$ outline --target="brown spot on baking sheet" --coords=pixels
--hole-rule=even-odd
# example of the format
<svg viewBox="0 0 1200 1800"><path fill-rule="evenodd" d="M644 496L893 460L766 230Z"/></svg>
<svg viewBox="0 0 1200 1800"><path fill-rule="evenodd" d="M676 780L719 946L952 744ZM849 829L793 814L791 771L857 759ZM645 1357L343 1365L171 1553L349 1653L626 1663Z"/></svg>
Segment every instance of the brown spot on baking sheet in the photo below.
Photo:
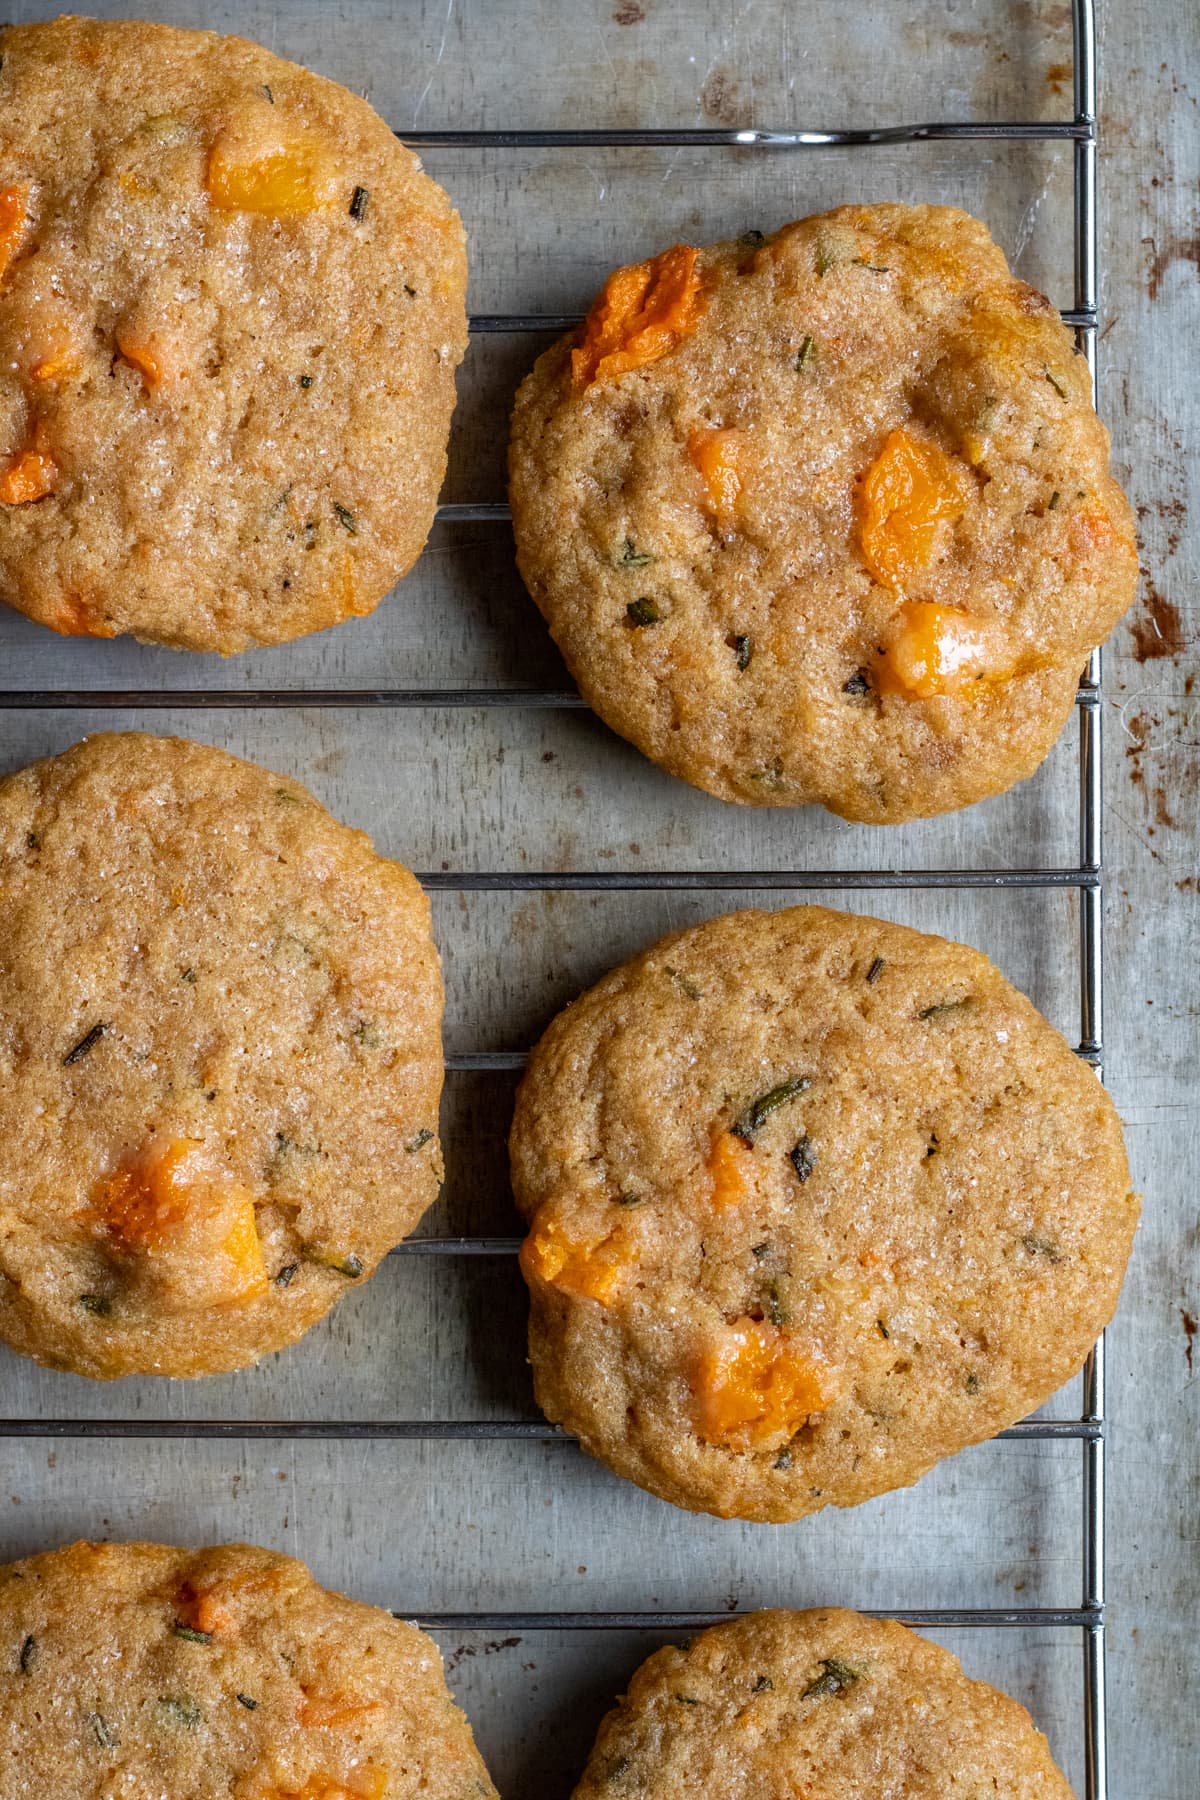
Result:
<svg viewBox="0 0 1200 1800"><path fill-rule="evenodd" d="M1158 299L1167 271L1177 262L1189 262L1200 271L1200 232L1195 232L1189 238L1176 234L1166 239L1161 249L1154 237L1144 240L1153 253L1148 275L1147 286L1148 297L1152 300Z"/></svg>
<svg viewBox="0 0 1200 1800"><path fill-rule="evenodd" d="M1180 1310L1185 1336L1185 1352L1189 1376L1193 1371L1193 1354L1194 1342L1197 1332L1200 1327L1195 1316L1181 1306Z"/></svg>
<svg viewBox="0 0 1200 1800"><path fill-rule="evenodd" d="M705 114L719 124L732 127L740 122L739 88L737 80L725 69L718 65L709 71L701 89L699 98Z"/></svg>
<svg viewBox="0 0 1200 1800"><path fill-rule="evenodd" d="M631 26L644 22L646 15L645 8L634 0L628 0L623 4L617 7L612 16L615 23L621 26Z"/></svg>
<svg viewBox="0 0 1200 1800"><path fill-rule="evenodd" d="M1045 79L1051 91L1057 95L1064 93L1073 82L1073 67L1070 61L1054 62L1047 68Z"/></svg>
<svg viewBox="0 0 1200 1800"><path fill-rule="evenodd" d="M446 1659L447 1672L453 1672L464 1658L472 1658L479 1654L490 1655L520 1645L523 1640L518 1635L502 1639L488 1641L481 1645L465 1644L459 1645Z"/></svg>
<svg viewBox="0 0 1200 1800"><path fill-rule="evenodd" d="M1181 655L1186 647L1181 615L1176 605L1160 593L1151 578L1143 571L1145 615L1134 620L1131 627L1134 643L1134 654L1139 663Z"/></svg>

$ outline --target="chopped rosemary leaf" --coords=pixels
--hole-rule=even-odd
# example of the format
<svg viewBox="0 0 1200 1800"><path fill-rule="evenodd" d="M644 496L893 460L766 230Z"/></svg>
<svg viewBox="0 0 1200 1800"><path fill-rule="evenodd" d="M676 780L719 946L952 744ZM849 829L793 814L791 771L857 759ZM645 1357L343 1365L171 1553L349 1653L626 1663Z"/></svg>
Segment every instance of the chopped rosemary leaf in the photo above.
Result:
<svg viewBox="0 0 1200 1800"><path fill-rule="evenodd" d="M238 1703L248 1710L257 1710L259 1702L243 1693L239 1692L236 1696Z"/></svg>
<svg viewBox="0 0 1200 1800"><path fill-rule="evenodd" d="M615 1758L608 1768L605 1778L607 1782L612 1782L624 1774L630 1768L630 1759L623 1755Z"/></svg>
<svg viewBox="0 0 1200 1800"><path fill-rule="evenodd" d="M754 1101L731 1127L732 1133L752 1143L757 1132L771 1113L791 1101L811 1085L811 1078L806 1076L795 1076L781 1083Z"/></svg>
<svg viewBox="0 0 1200 1800"><path fill-rule="evenodd" d="M304 374L299 377L299 386L305 390L312 388L314 377L309 374Z"/></svg>
<svg viewBox="0 0 1200 1800"><path fill-rule="evenodd" d="M1042 1238L1033 1233L1026 1233L1021 1240L1022 1246L1030 1256L1043 1256L1053 1264L1060 1262L1063 1256L1061 1246L1055 1241Z"/></svg>
<svg viewBox="0 0 1200 1800"><path fill-rule="evenodd" d="M300 1266L298 1262L293 1262L282 1267L273 1279L276 1286L286 1289L298 1271Z"/></svg>
<svg viewBox="0 0 1200 1800"><path fill-rule="evenodd" d="M24 1640L20 1651L18 1660L20 1672L28 1676L31 1672L38 1655L38 1643L36 1637L29 1634Z"/></svg>
<svg viewBox="0 0 1200 1800"><path fill-rule="evenodd" d="M639 552L632 539L626 537L623 551L616 559L616 566L623 568L634 569L642 568L653 564L657 559L651 554Z"/></svg>
<svg viewBox="0 0 1200 1800"><path fill-rule="evenodd" d="M644 1204L645 1196L636 1192L622 1191L615 1196L614 1203L622 1207L630 1208Z"/></svg>
<svg viewBox="0 0 1200 1800"><path fill-rule="evenodd" d="M203 1645L212 1644L212 1634L189 1626L177 1621L173 1626L173 1635L187 1642Z"/></svg>
<svg viewBox="0 0 1200 1800"><path fill-rule="evenodd" d="M62 1059L63 1066L72 1066L85 1058L108 1029L107 1024L99 1021L86 1033Z"/></svg>
<svg viewBox="0 0 1200 1800"><path fill-rule="evenodd" d="M826 1696L843 1692L859 1678L858 1673L836 1658L821 1660L822 1673L802 1691L801 1698Z"/></svg>
<svg viewBox="0 0 1200 1800"><path fill-rule="evenodd" d="M654 601L646 596L629 603L626 608L628 620L635 627L649 626L659 621L661 616L658 608Z"/></svg>
<svg viewBox="0 0 1200 1800"><path fill-rule="evenodd" d="M106 1317L112 1313L112 1302L108 1297L90 1292L79 1295L77 1303L87 1312L95 1316Z"/></svg>
<svg viewBox="0 0 1200 1800"><path fill-rule="evenodd" d="M765 234L759 229L750 229L740 234L737 241L741 247L750 248L756 248L765 242Z"/></svg>
<svg viewBox="0 0 1200 1800"><path fill-rule="evenodd" d="M372 1021L360 1019L352 1030L351 1035L354 1040L366 1049L375 1049L380 1047L381 1039L377 1028Z"/></svg>
<svg viewBox="0 0 1200 1800"><path fill-rule="evenodd" d="M789 1449L784 1449L775 1460L773 1468L779 1471L785 1471L790 1469L792 1465L792 1455Z"/></svg>
<svg viewBox="0 0 1200 1800"><path fill-rule="evenodd" d="M352 535L358 535L358 524L355 515L342 504L335 502L333 509L340 523L347 532Z"/></svg>
<svg viewBox="0 0 1200 1800"><path fill-rule="evenodd" d="M971 1006L971 996L936 1003L920 1011L917 1016L922 1021L933 1021L955 1012Z"/></svg>
<svg viewBox="0 0 1200 1800"><path fill-rule="evenodd" d="M180 979L184 982L190 985L195 984L198 978L195 969L190 965L181 971Z"/></svg>
<svg viewBox="0 0 1200 1800"><path fill-rule="evenodd" d="M349 208L349 216L356 221L361 221L364 216L369 199L369 191L365 186L355 185Z"/></svg>
<svg viewBox="0 0 1200 1800"><path fill-rule="evenodd" d="M770 1323L778 1328L785 1326L791 1322L792 1316L790 1309L780 1295L777 1284L773 1284L766 1295L766 1308Z"/></svg>
<svg viewBox="0 0 1200 1800"><path fill-rule="evenodd" d="M760 1675L753 1685L752 1692L759 1693L772 1690L774 1685L771 1678L765 1675Z"/></svg>
<svg viewBox="0 0 1200 1800"><path fill-rule="evenodd" d="M853 265L862 267L869 272L879 274L890 272L890 265L873 265L864 257L860 256L850 259Z"/></svg>
<svg viewBox="0 0 1200 1800"><path fill-rule="evenodd" d="M788 1155L800 1183L805 1183L815 1169L817 1159L815 1149L809 1136L805 1134L796 1144Z"/></svg>
<svg viewBox="0 0 1200 1800"><path fill-rule="evenodd" d="M689 1706L695 1706L699 1704L698 1698L677 1693L673 1697L676 1702Z"/></svg>
<svg viewBox="0 0 1200 1800"><path fill-rule="evenodd" d="M1068 389L1052 370L1046 368L1044 372L1045 378L1062 399L1066 400L1069 396Z"/></svg>
<svg viewBox="0 0 1200 1800"><path fill-rule="evenodd" d="M801 372L814 360L816 353L815 339L810 335L806 335L801 344L794 366L797 372Z"/></svg>
<svg viewBox="0 0 1200 1800"><path fill-rule="evenodd" d="M830 247L823 245L818 245L815 255L814 266L817 277L822 279L830 268L834 266L839 259Z"/></svg>
<svg viewBox="0 0 1200 1800"><path fill-rule="evenodd" d="M202 1721L204 1716L201 1707L190 1694L159 1696L157 1704L161 1719L165 1723L188 1730L195 1730Z"/></svg>
<svg viewBox="0 0 1200 1800"><path fill-rule="evenodd" d="M90 1726L96 1742L101 1748L110 1749L117 1747L119 1743L119 1737L110 1724L99 1711L93 1711L87 1717L87 1721Z"/></svg>
<svg viewBox="0 0 1200 1800"><path fill-rule="evenodd" d="M680 989L690 999L698 1001L704 996L699 986L671 965L664 965L664 972Z"/></svg>
<svg viewBox="0 0 1200 1800"><path fill-rule="evenodd" d="M876 1326L882 1338L886 1340L890 1339L890 1331L882 1319L876 1319Z"/></svg>
<svg viewBox="0 0 1200 1800"><path fill-rule="evenodd" d="M26 833L26 846L28 850L35 851L41 847L40 838L33 830Z"/></svg>
<svg viewBox="0 0 1200 1800"><path fill-rule="evenodd" d="M271 105L275 103L272 88L267 84L263 84L263 93Z"/></svg>
<svg viewBox="0 0 1200 1800"><path fill-rule="evenodd" d="M343 1257L333 1253L328 1254L308 1251L308 1260L350 1279L357 1279L362 1275L364 1266L357 1254L351 1253Z"/></svg>
<svg viewBox="0 0 1200 1800"><path fill-rule="evenodd" d="M752 1254L757 1260L761 1260L770 1253L772 1246L771 1242L768 1240L752 1246Z"/></svg>
<svg viewBox="0 0 1200 1800"><path fill-rule="evenodd" d="M749 635L731 635L725 640L728 647L734 650L736 665L739 672L744 672L749 665L752 654L752 641Z"/></svg>
<svg viewBox="0 0 1200 1800"><path fill-rule="evenodd" d="M856 698L862 697L870 691L870 680L866 669L860 668L843 684L842 692L847 695Z"/></svg>
<svg viewBox="0 0 1200 1800"><path fill-rule="evenodd" d="M983 1384L980 1377L977 1373L973 1372L966 1377L965 1388L966 1392L973 1395L980 1392Z"/></svg>
<svg viewBox="0 0 1200 1800"><path fill-rule="evenodd" d="M293 805L298 806L303 804L301 797L284 787L277 787L275 793L277 803L283 805Z"/></svg>
<svg viewBox="0 0 1200 1800"><path fill-rule="evenodd" d="M422 1128L405 1146L406 1153L412 1154L418 1151L434 1139L434 1132L428 1128Z"/></svg>
<svg viewBox="0 0 1200 1800"><path fill-rule="evenodd" d="M873 960L867 973L866 980L868 985L874 985L884 970L886 963L884 957L876 956Z"/></svg>
<svg viewBox="0 0 1200 1800"><path fill-rule="evenodd" d="M1047 510L1050 511L1056 510L1059 504L1061 496L1059 490L1054 490L1051 495L1047 505Z"/></svg>

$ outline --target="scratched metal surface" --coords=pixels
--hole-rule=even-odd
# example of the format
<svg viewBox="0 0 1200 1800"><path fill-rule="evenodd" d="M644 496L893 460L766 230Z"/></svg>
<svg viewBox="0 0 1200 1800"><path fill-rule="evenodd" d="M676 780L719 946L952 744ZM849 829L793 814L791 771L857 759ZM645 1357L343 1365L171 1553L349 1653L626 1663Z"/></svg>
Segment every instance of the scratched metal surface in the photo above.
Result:
<svg viewBox="0 0 1200 1800"><path fill-rule="evenodd" d="M1188 371L1197 318L1197 29L1192 0L1102 5L1102 403L1144 519L1145 597L1106 658L1109 1079L1126 1120L1147 1214L1120 1316L1110 1335L1110 1751L1113 1800L1194 1800L1200 1781L1193 1700L1200 1424L1185 1327L1200 1310L1197 1267L1196 988L1188 972L1197 901L1196 541L1186 522L1199 403ZM967 1452L910 1492L787 1528L689 1519L621 1484L564 1444L5 1443L6 1556L86 1533L197 1542L244 1536L303 1556L326 1582L401 1611L723 1607L835 1601L881 1608L1078 1604L1080 1457L1077 1444L999 1442ZM1065 4L674 0L492 0L196 0L143 8L157 18L242 31L365 92L397 127L884 123L915 119L1055 116L1069 111L1070 18ZM39 711L0 714L0 767L8 769L112 722L188 732L292 773L416 869L990 866L1075 859L1074 727L1033 782L966 815L879 835L810 812L754 817L675 786L579 712L191 711L170 714ZM1062 149L939 144L793 155L731 151L435 151L425 161L456 197L472 237L474 311L577 310L610 265L683 237L703 240L857 197L952 200L984 215L1021 273L1070 304L1070 167ZM0 1356L0 1414L180 1417L529 1417L520 1284L508 1263L397 1258L300 1345L254 1372L197 1386L99 1388ZM514 572L506 526L439 526L418 569L370 621L232 663L52 637L11 616L0 617L0 687L18 688L563 685L562 672ZM473 895L437 894L434 922L448 969L448 1052L520 1047L586 981L663 930L740 903L714 894ZM506 1797L568 1795L601 1712L655 1642L647 1633L445 1635L450 1673ZM1061 892L851 895L844 903L979 942L1070 1036L1075 1032L1075 901ZM503 1153L512 1076L451 1076L443 1122L450 1174L429 1232L512 1231ZM988 1629L941 1634L969 1666L1027 1701L1075 1782L1082 1778L1078 1634ZM507 403L535 341L477 340L463 371L446 500L499 500ZM8 0L17 20L58 9ZM1077 1383L1049 1410L1077 1413Z"/></svg>

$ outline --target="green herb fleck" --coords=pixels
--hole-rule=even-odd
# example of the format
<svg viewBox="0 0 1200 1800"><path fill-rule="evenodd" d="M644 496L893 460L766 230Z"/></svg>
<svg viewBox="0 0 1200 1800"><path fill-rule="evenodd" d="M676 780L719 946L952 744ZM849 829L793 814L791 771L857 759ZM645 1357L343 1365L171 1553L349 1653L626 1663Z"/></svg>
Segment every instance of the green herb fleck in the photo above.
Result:
<svg viewBox="0 0 1200 1800"><path fill-rule="evenodd" d="M98 1022L86 1033L62 1059L63 1066L72 1066L85 1058L108 1029L106 1023Z"/></svg>
<svg viewBox="0 0 1200 1800"><path fill-rule="evenodd" d="M971 1003L971 996L935 1003L921 1010L917 1015L920 1021L930 1022L938 1020L953 1013L969 1007Z"/></svg>
<svg viewBox="0 0 1200 1800"><path fill-rule="evenodd" d="M752 1144L756 1134L770 1114L791 1101L811 1085L811 1077L797 1076L782 1082L754 1101L731 1127L732 1132Z"/></svg>
<svg viewBox="0 0 1200 1800"><path fill-rule="evenodd" d="M292 1139L286 1133L276 1133L275 1147L265 1169L265 1178L269 1185L274 1185L282 1179L286 1162L291 1155L306 1157L319 1155L317 1147L300 1143Z"/></svg>
<svg viewBox="0 0 1200 1800"><path fill-rule="evenodd" d="M434 1132L428 1128L422 1128L405 1146L406 1153L414 1154L434 1139Z"/></svg>
<svg viewBox="0 0 1200 1800"><path fill-rule="evenodd" d="M194 985L198 978L194 967L189 965L181 971L180 979L185 983L190 985Z"/></svg>
<svg viewBox="0 0 1200 1800"><path fill-rule="evenodd" d="M735 654L736 666L739 672L744 672L749 665L752 654L752 638L748 635L736 635L732 634L725 639L728 647L734 650Z"/></svg>
<svg viewBox="0 0 1200 1800"><path fill-rule="evenodd" d="M201 1708L193 1697L187 1694L159 1696L157 1704L162 1723L188 1730L194 1730L202 1723L204 1715Z"/></svg>
<svg viewBox="0 0 1200 1800"><path fill-rule="evenodd" d="M772 1250L772 1245L769 1239L760 1243L752 1247L752 1254L757 1260L761 1260L767 1256Z"/></svg>
<svg viewBox="0 0 1200 1800"><path fill-rule="evenodd" d="M792 1316L790 1309L780 1294L777 1284L772 1284L766 1296L767 1315L771 1324L778 1328L785 1326L791 1322Z"/></svg>
<svg viewBox="0 0 1200 1800"><path fill-rule="evenodd" d="M267 84L263 84L263 92L269 103L274 105L274 96L271 87Z"/></svg>
<svg viewBox="0 0 1200 1800"><path fill-rule="evenodd" d="M790 1449L784 1449L776 1459L773 1465L774 1470L783 1471L789 1470L792 1466L792 1455Z"/></svg>
<svg viewBox="0 0 1200 1800"><path fill-rule="evenodd" d="M1046 379L1063 400L1070 398L1068 389L1057 375L1051 369L1045 369L1044 374Z"/></svg>
<svg viewBox="0 0 1200 1800"><path fill-rule="evenodd" d="M252 1711L258 1708L259 1702L243 1693L239 1692L236 1696L238 1703L248 1710Z"/></svg>
<svg viewBox="0 0 1200 1800"><path fill-rule="evenodd" d="M1063 1259L1063 1249L1056 1241L1039 1237L1033 1233L1027 1233L1021 1239L1022 1246L1030 1256L1042 1256L1055 1265Z"/></svg>
<svg viewBox="0 0 1200 1800"><path fill-rule="evenodd" d="M686 996L694 1001L698 1001L703 997L702 990L692 981L671 965L664 965L664 971Z"/></svg>
<svg viewBox="0 0 1200 1800"><path fill-rule="evenodd" d="M974 1395L980 1392L983 1384L980 1376L973 1372L966 1377L965 1388L968 1394Z"/></svg>
<svg viewBox="0 0 1200 1800"><path fill-rule="evenodd" d="M311 388L313 384L314 378L311 374L304 374L299 377L299 385L302 389L307 390Z"/></svg>
<svg viewBox="0 0 1200 1800"><path fill-rule="evenodd" d="M822 278L839 260L834 250L828 244L818 244L815 255L814 264L815 272L818 278Z"/></svg>
<svg viewBox="0 0 1200 1800"><path fill-rule="evenodd" d="M352 535L358 535L358 524L355 515L342 504L335 502L333 509L340 523L347 532Z"/></svg>
<svg viewBox="0 0 1200 1800"><path fill-rule="evenodd" d="M1059 490L1054 490L1051 495L1047 505L1047 510L1050 511L1056 510L1059 504L1061 496Z"/></svg>
<svg viewBox="0 0 1200 1800"><path fill-rule="evenodd" d="M98 1294L89 1292L79 1296L77 1303L87 1312L95 1316L106 1317L112 1313L112 1302L108 1297Z"/></svg>
<svg viewBox="0 0 1200 1800"><path fill-rule="evenodd" d="M876 1326L881 1336L885 1340L889 1340L891 1335L887 1326L882 1319L876 1319Z"/></svg>
<svg viewBox="0 0 1200 1800"><path fill-rule="evenodd" d="M639 552L632 539L627 537L622 552L616 559L616 567L631 569L638 569L646 567L654 563L658 559L651 554Z"/></svg>
<svg viewBox="0 0 1200 1800"><path fill-rule="evenodd" d="M937 1154L940 1148L940 1143L936 1132L931 1132L928 1142L925 1154L926 1160Z"/></svg>
<svg viewBox="0 0 1200 1800"><path fill-rule="evenodd" d="M773 789L778 788L783 784L783 772L782 763L778 761L768 766L759 768L751 771L751 779L762 783L766 786Z"/></svg>
<svg viewBox="0 0 1200 1800"><path fill-rule="evenodd" d="M31 830L26 833L26 846L28 850L35 851L41 848L41 842L37 833Z"/></svg>
<svg viewBox="0 0 1200 1800"><path fill-rule="evenodd" d="M881 274L890 272L890 265L872 265L865 257L859 256L851 259L853 265L862 267L869 273Z"/></svg>
<svg viewBox="0 0 1200 1800"><path fill-rule="evenodd" d="M363 220L369 199L369 191L365 186L357 185L354 189L349 208L349 216L357 222Z"/></svg>
<svg viewBox="0 0 1200 1800"><path fill-rule="evenodd" d="M809 1136L805 1134L796 1144L790 1152L790 1160L801 1185L806 1182L815 1169L817 1159L815 1149Z"/></svg>
<svg viewBox="0 0 1200 1800"><path fill-rule="evenodd" d="M873 960L867 973L866 980L868 985L874 985L884 970L886 963L884 957L876 956Z"/></svg>
<svg viewBox="0 0 1200 1800"><path fill-rule="evenodd" d="M741 234L737 239L739 246L746 248L756 248L765 242L765 234L759 229L750 229Z"/></svg>
<svg viewBox="0 0 1200 1800"><path fill-rule="evenodd" d="M854 698L860 698L868 693L871 686L867 670L860 668L847 679L842 688L843 693Z"/></svg>
<svg viewBox="0 0 1200 1800"><path fill-rule="evenodd" d="M212 1643L212 1634L189 1626L177 1621L173 1626L173 1632L175 1636L185 1641L196 1644L207 1645Z"/></svg>
<svg viewBox="0 0 1200 1800"><path fill-rule="evenodd" d="M275 792L277 804L299 806L304 804L302 797L290 790L283 787L276 787Z"/></svg>
<svg viewBox="0 0 1200 1800"><path fill-rule="evenodd" d="M27 1677L31 1672L38 1655L38 1643L36 1637L29 1634L24 1640L20 1651L18 1660L20 1672Z"/></svg>
<svg viewBox="0 0 1200 1800"><path fill-rule="evenodd" d="M354 1027L351 1033L352 1038L363 1047L367 1049L374 1049L379 1048L382 1041L377 1028L373 1022L361 1018Z"/></svg>
<svg viewBox="0 0 1200 1800"><path fill-rule="evenodd" d="M298 1262L293 1262L280 1269L273 1279L276 1286L286 1289L298 1271L300 1266Z"/></svg>
<svg viewBox="0 0 1200 1800"><path fill-rule="evenodd" d="M815 359L816 353L815 339L810 335L806 335L803 339L795 361L795 370L800 373Z"/></svg>
<svg viewBox="0 0 1200 1800"><path fill-rule="evenodd" d="M613 1782L626 1773L630 1766L630 1759L625 1756L618 1756L610 1764L606 1773L606 1781Z"/></svg>
<svg viewBox="0 0 1200 1800"><path fill-rule="evenodd" d="M647 597L642 597L627 604L626 611L630 624L636 627L644 627L659 622L661 616L658 608L654 601Z"/></svg>
<svg viewBox="0 0 1200 1800"><path fill-rule="evenodd" d="M765 1675L760 1675L753 1685L752 1692L759 1693L772 1690L774 1685L771 1678Z"/></svg>
<svg viewBox="0 0 1200 1800"><path fill-rule="evenodd" d="M119 1743L119 1737L105 1717L96 1710L86 1716L97 1744L103 1749L114 1749Z"/></svg>
<svg viewBox="0 0 1200 1800"><path fill-rule="evenodd" d="M673 1697L676 1702L688 1706L695 1706L699 1704L698 1698L690 1696L684 1694L676 1693Z"/></svg>
<svg viewBox="0 0 1200 1800"><path fill-rule="evenodd" d="M826 1696L843 1692L859 1678L858 1673L836 1658L822 1659L820 1666L822 1673L802 1691L801 1698Z"/></svg>
<svg viewBox="0 0 1200 1800"><path fill-rule="evenodd" d="M644 1204L645 1196L636 1192L622 1191L615 1196L614 1203L622 1207L630 1208Z"/></svg>

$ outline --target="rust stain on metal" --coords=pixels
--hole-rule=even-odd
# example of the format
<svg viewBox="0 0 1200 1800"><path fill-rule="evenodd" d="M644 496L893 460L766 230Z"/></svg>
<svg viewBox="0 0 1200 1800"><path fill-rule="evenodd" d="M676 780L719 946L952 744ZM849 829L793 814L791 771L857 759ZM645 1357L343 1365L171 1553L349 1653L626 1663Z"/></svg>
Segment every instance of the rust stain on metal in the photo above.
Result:
<svg viewBox="0 0 1200 1800"><path fill-rule="evenodd" d="M1150 577L1143 575L1145 614L1133 621L1131 629L1134 642L1134 654L1139 664L1180 655L1186 648L1182 619L1178 608L1158 591Z"/></svg>

